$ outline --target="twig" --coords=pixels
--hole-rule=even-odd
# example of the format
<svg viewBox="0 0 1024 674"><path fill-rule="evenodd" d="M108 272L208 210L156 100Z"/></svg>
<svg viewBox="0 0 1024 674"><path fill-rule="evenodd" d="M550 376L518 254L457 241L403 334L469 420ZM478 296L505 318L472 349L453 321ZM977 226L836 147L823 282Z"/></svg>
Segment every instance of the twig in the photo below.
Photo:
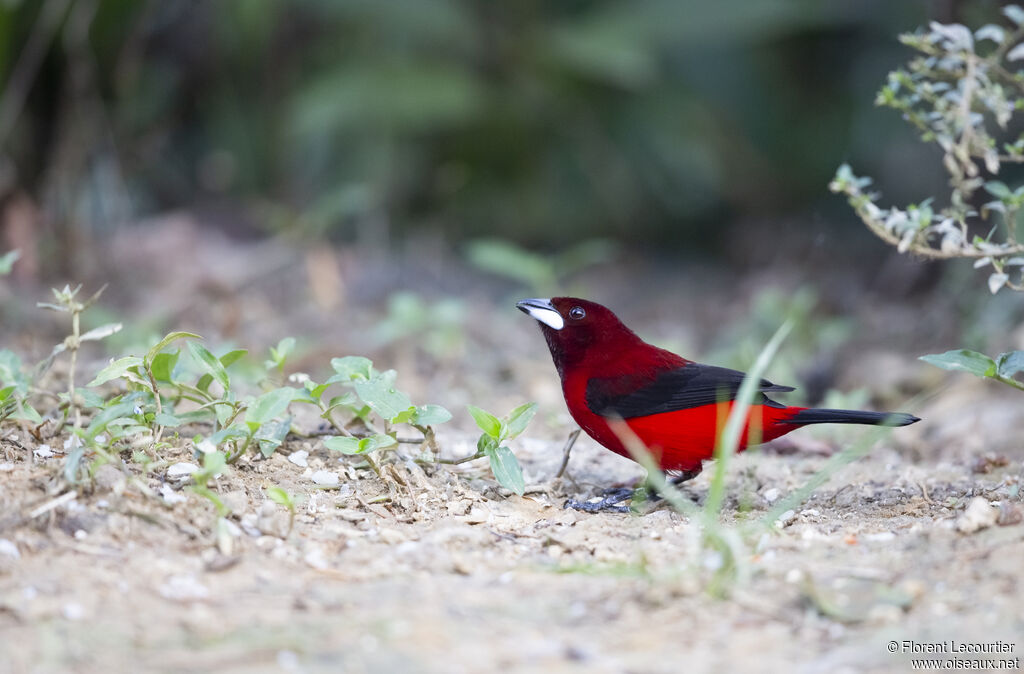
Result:
<svg viewBox="0 0 1024 674"><path fill-rule="evenodd" d="M58 497L32 510L28 515L28 519L33 519L75 499L78 495L76 490L71 490Z"/></svg>
<svg viewBox="0 0 1024 674"><path fill-rule="evenodd" d="M560 479L563 475L567 467L569 460L571 451L582 430L579 428L571 432L563 449L563 458L560 467L555 476L555 479Z"/></svg>

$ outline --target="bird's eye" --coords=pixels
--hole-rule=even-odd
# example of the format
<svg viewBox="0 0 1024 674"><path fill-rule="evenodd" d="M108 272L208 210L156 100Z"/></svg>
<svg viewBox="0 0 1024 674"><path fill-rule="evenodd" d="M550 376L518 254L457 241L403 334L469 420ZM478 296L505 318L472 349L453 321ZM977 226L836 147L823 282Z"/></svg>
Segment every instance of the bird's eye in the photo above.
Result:
<svg viewBox="0 0 1024 674"><path fill-rule="evenodd" d="M586 316L586 312L581 306L576 306L571 308L569 312L569 317L575 320L581 320Z"/></svg>

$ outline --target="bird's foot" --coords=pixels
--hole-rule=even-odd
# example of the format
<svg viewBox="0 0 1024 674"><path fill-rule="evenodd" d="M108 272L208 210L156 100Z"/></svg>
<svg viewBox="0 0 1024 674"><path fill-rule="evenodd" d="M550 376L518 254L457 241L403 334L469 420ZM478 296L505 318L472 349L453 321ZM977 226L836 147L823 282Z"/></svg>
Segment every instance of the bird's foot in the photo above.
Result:
<svg viewBox="0 0 1024 674"><path fill-rule="evenodd" d="M623 487L604 490L604 498L598 502L580 501L571 498L566 501L564 508L570 508L581 511L593 513L606 511L613 512L628 513L631 509L629 505L619 505L624 501L628 501L632 499L636 490L632 488Z"/></svg>

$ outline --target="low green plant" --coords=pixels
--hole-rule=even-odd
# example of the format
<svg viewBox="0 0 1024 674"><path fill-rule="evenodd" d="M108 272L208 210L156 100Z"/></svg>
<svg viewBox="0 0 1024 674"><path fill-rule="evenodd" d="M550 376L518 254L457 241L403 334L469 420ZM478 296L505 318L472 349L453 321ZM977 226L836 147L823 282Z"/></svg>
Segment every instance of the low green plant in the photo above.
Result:
<svg viewBox="0 0 1024 674"><path fill-rule="evenodd" d="M3 349L0 353L0 424L6 419L24 420L36 424L42 423L43 419L29 401L29 396L32 379L23 366L21 358L11 350Z"/></svg>
<svg viewBox="0 0 1024 674"><path fill-rule="evenodd" d="M292 531L297 510L295 497L279 486L271 485L265 488L265 493L270 500L283 506L289 511L289 522L287 536Z"/></svg>
<svg viewBox="0 0 1024 674"><path fill-rule="evenodd" d="M0 255L0 276L7 275L11 273L14 264L20 257L20 250L15 249Z"/></svg>
<svg viewBox="0 0 1024 674"><path fill-rule="evenodd" d="M965 258L974 260L974 268L989 269L988 288L993 295L1003 288L1024 291L1024 245L1018 237L1024 201L1024 185L1012 186L996 178L1007 164L1024 164L1024 133L1019 131L1019 113L1024 107L1024 71L1018 64L1024 57L1024 9L1014 4L1001 8L1007 25L987 24L973 31L965 25L931 23L927 29L901 35L899 40L919 53L906 66L890 73L875 102L898 111L918 130L923 141L937 144L943 153L942 165L951 178L948 202L938 206L934 197L903 208L878 206L879 194L870 191L871 178L856 176L848 165L840 166L829 188L846 196L852 208L872 232L901 251L929 259ZM925 356L921 359L945 369L962 370L1024 389L1016 378L1024 352L1014 350L995 359L963 349ZM979 189L993 198L978 209L974 206Z"/></svg>
<svg viewBox="0 0 1024 674"><path fill-rule="evenodd" d="M538 406L532 402L518 406L502 418L496 416L478 407L469 405L467 409L482 432L478 439L476 453L455 462L461 462L486 457L493 473L500 485L521 496L525 490L525 484L520 465L512 451L504 443L517 437L524 431L535 414Z"/></svg>
<svg viewBox="0 0 1024 674"><path fill-rule="evenodd" d="M296 339L287 336L270 349L256 393L244 393L231 368L248 360L245 349L231 349L215 355L195 332L174 331L159 339L140 355L119 356L101 368L84 388L76 387L77 352L82 343L103 338L121 329L117 323L80 333L81 314L98 300L99 293L83 303L76 298L81 288L54 290L55 302L43 307L71 314L72 331L35 371L45 370L64 350L72 353L67 393L56 396L65 419L71 409L76 416L63 473L69 483L77 484L90 473L90 457L113 463L117 455L127 450L144 471L159 462L159 453L177 440L180 429L189 426L205 428L190 439L201 465L191 476L190 490L211 501L221 520L229 513L212 484L217 476L251 450L270 457L292 431L292 404L314 405L332 432L323 442L329 450L360 457L379 475L383 453L404 444L418 445L422 449L416 459L423 463L458 463L486 457L498 482L519 495L525 490L521 468L506 443L523 432L536 410L536 403L523 404L501 419L473 406L468 410L482 430L476 454L456 460L439 459L434 427L453 418L448 410L437 404L415 405L407 394L397 388L395 370L378 371L367 357L351 356L331 359L333 375L321 383L300 372L287 377L295 386L275 384L285 377L288 358L295 351ZM31 402L33 379L14 352L0 350L0 420L17 419L39 424L44 420ZM294 518L294 500L275 486L267 491L269 498L288 507ZM168 431L174 435L170 442L163 440Z"/></svg>
<svg viewBox="0 0 1024 674"><path fill-rule="evenodd" d="M968 372L977 376L995 380L1024 391L1024 383L1015 377L1024 370L1024 351L1012 351L1003 353L994 359L984 354L966 349L948 351L942 354L922 355L921 360L947 370Z"/></svg>
<svg viewBox="0 0 1024 674"><path fill-rule="evenodd" d="M81 289L81 284L73 289L67 284L62 290L52 289L55 300L53 303L37 303L38 307L69 314L71 319L71 333L60 343L54 346L50 354L41 367L41 371L48 369L58 355L66 351L70 353L70 362L68 374L68 387L65 399L67 409L73 412L75 429L81 426L81 402L76 396L76 370L79 350L83 342L101 340L121 330L123 326L119 323L106 324L81 334L81 314L98 301L107 286L104 286L86 301L79 301L77 296Z"/></svg>

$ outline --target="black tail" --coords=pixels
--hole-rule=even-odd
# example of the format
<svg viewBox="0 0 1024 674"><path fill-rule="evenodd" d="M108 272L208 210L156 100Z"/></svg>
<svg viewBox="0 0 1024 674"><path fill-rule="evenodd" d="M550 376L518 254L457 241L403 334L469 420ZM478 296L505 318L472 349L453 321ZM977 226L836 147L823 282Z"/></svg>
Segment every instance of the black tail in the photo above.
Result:
<svg viewBox="0 0 1024 674"><path fill-rule="evenodd" d="M802 410L784 423L800 425L826 423L860 424L890 426L904 426L918 422L920 418L904 413L888 413L864 411L810 408Z"/></svg>

